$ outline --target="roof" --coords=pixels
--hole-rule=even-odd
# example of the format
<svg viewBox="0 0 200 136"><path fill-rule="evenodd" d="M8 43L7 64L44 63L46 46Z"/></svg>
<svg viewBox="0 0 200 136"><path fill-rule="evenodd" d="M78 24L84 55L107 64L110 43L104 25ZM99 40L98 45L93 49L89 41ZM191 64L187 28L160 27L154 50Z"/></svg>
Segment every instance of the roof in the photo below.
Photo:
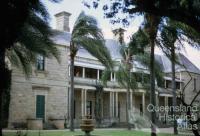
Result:
<svg viewBox="0 0 200 136"><path fill-rule="evenodd" d="M65 32L56 30L53 30L53 37L51 38L55 44L69 46L71 37L71 34L69 32ZM112 58L115 59L119 59L121 58L120 49L120 45L118 41L111 39L106 39L106 43L105 44L108 49L110 52ZM77 56L82 57L94 59L97 59L92 56L92 55L85 50L85 49L82 48L78 50Z"/></svg>
<svg viewBox="0 0 200 136"><path fill-rule="evenodd" d="M182 71L186 71L186 69L190 72L200 74L200 70L186 57L182 54L180 53L179 52L178 57L179 62L181 65L177 65L176 63L175 68L176 72ZM122 57L120 53L120 44L118 41L111 39L106 39L106 43L105 44L108 49L110 52L111 56L113 59L114 60L120 60ZM64 32L56 30L54 30L54 34L52 38L53 42L57 44L62 45L69 46L70 43L71 35L69 32ZM156 54L155 56L155 60L160 64L162 71L166 73L170 73L171 71L171 61L164 55L160 55ZM94 58L89 52L82 48L78 50L77 55L77 56L85 58L95 59L96 60L95 56ZM146 67L142 65L142 64L138 62L134 62L134 67L136 67L142 69L146 69ZM184 64L185 68L182 66L180 66Z"/></svg>
<svg viewBox="0 0 200 136"><path fill-rule="evenodd" d="M57 17L63 15L70 16L71 14L71 13L64 11L62 12L60 12L54 15Z"/></svg>
<svg viewBox="0 0 200 136"><path fill-rule="evenodd" d="M180 53L177 54L178 62L181 64L176 64L175 67L175 71L177 72L186 71L186 70L193 73L200 74L200 70L190 61L187 57ZM167 57L164 55L155 55L155 58L157 62L161 64L162 71L166 73L170 73L172 72L171 67L171 62L168 57Z"/></svg>

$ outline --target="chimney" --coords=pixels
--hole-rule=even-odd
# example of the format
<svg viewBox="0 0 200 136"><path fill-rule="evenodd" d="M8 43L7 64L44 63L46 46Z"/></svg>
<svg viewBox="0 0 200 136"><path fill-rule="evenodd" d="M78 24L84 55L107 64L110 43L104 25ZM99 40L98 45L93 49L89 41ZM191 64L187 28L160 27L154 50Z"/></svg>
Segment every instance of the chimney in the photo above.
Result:
<svg viewBox="0 0 200 136"><path fill-rule="evenodd" d="M114 39L120 42L120 43L124 43L124 33L126 30L122 28L120 28L116 29L112 30L112 31L114 35Z"/></svg>
<svg viewBox="0 0 200 136"><path fill-rule="evenodd" d="M55 13L56 21L56 29L60 31L63 31L70 32L69 23L69 18L71 14L67 12L63 11L64 12L60 12L56 14Z"/></svg>

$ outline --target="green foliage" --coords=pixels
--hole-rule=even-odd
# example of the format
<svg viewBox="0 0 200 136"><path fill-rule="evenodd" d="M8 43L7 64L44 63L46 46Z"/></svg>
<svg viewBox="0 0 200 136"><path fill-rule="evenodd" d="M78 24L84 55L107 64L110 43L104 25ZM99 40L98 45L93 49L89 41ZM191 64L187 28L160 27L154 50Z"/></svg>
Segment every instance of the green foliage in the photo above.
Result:
<svg viewBox="0 0 200 136"><path fill-rule="evenodd" d="M191 46L196 48L199 49L200 39L200 34L191 27L185 24L175 21L169 19L165 19L167 20L163 23L162 23L160 31L160 37L157 38L157 44L162 50L165 54L170 60L175 61L175 63L179 64L177 57L176 55L175 58L172 58L171 53L173 48L176 50L181 50L179 49L184 48L185 44L184 42L186 42Z"/></svg>
<svg viewBox="0 0 200 136"><path fill-rule="evenodd" d="M200 33L198 32L193 28L192 27L180 22L170 20L166 25L166 27L171 27L169 28L173 29L177 31L177 38L179 42L185 42L189 43L190 46L197 48L199 48L200 38Z"/></svg>
<svg viewBox="0 0 200 136"><path fill-rule="evenodd" d="M128 67L130 67L124 64L119 64L118 69L115 73L116 73L116 77L117 81L123 88L127 88L129 87L133 90L135 90L137 86L136 80L134 76L132 76Z"/></svg>
<svg viewBox="0 0 200 136"><path fill-rule="evenodd" d="M149 43L149 41L148 37L144 31L140 28L139 29L136 33L135 33L132 35L131 40L129 44L130 49L132 52L132 54L144 53L144 50Z"/></svg>
<svg viewBox="0 0 200 136"><path fill-rule="evenodd" d="M39 2L39 3L35 5L36 10L30 10L30 11L26 20L18 33L17 38L14 43L12 47L8 49L6 55L12 64L17 67L22 69L27 76L31 74L32 68L32 64L36 63L36 58L39 54L44 56L45 57L55 57L60 63L60 53L51 39L50 39L53 34L48 22L49 16L49 15L45 7L42 2ZM56 2L59 0L53 0L52 1Z"/></svg>
<svg viewBox="0 0 200 136"><path fill-rule="evenodd" d="M82 47L86 49L89 53L95 57L104 65L108 68L111 69L113 68L113 63L110 54L105 45L105 41L102 33L98 26L97 22L95 18L87 15L86 16L84 12L82 12L79 16L74 25L72 33L71 42L74 44L75 48L72 52L72 54L76 55L77 50Z"/></svg>
<svg viewBox="0 0 200 136"><path fill-rule="evenodd" d="M156 16L158 16L162 18L169 18L183 23L188 25L188 26L192 27L198 32L200 32L200 5L200 1L198 0L139 0L141 1L135 0L130 1L126 0L120 0L122 1L116 0L111 1L113 2L104 2L102 9L103 10L106 17L111 19L112 24L113 23L121 23L125 25L129 25L132 20L132 18L138 17L138 15L150 14ZM92 4L87 4L90 2L86 2L90 0L85 0L84 3L87 7L90 7L93 3L93 7L95 8L99 7L101 0L91 0L94 1Z"/></svg>
<svg viewBox="0 0 200 136"><path fill-rule="evenodd" d="M112 69L110 69L106 68L103 72L101 78L102 83L105 85L107 84L107 82L110 78L111 72L113 72Z"/></svg>
<svg viewBox="0 0 200 136"><path fill-rule="evenodd" d="M101 103L102 105L103 95L103 86L101 85L96 85L95 88L96 86L95 97L95 116L97 124L98 125L102 124L101 123L102 117L102 107Z"/></svg>
<svg viewBox="0 0 200 136"><path fill-rule="evenodd" d="M134 124L136 129L149 128L151 127L151 122L150 122L148 117L142 116L140 114L136 113L133 113L130 115L132 119L131 122L131 124Z"/></svg>
<svg viewBox="0 0 200 136"><path fill-rule="evenodd" d="M163 77L164 75L162 71L161 64L155 60L154 65L155 63L155 68L154 66L155 70L155 78L156 76L158 86L162 86L162 85L164 81ZM145 66L149 69L150 67L150 56L149 52L145 52L144 54L139 54L135 56L135 59Z"/></svg>

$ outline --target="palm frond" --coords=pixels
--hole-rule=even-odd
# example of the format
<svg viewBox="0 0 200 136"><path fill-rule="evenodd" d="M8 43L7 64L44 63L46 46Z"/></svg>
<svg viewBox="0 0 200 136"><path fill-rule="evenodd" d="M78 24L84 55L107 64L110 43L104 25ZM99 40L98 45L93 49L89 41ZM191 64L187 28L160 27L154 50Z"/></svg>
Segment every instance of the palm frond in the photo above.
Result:
<svg viewBox="0 0 200 136"><path fill-rule="evenodd" d="M13 66L15 66L23 70L26 76L29 77L30 73L31 75L32 69L32 64L36 62L36 58L37 54L34 53L29 50L28 50L23 46L18 43L16 43L11 49L7 50L6 55Z"/></svg>
<svg viewBox="0 0 200 136"><path fill-rule="evenodd" d="M107 85L107 81L109 81L110 80L111 72L114 72L110 69L106 68L107 69L103 69L105 70L103 71L101 76L101 80L103 84L103 85Z"/></svg>
<svg viewBox="0 0 200 136"><path fill-rule="evenodd" d="M139 30L137 32L132 35L129 45L129 47L132 53L131 54L145 53L144 52L145 48L148 46L149 42L149 40L147 35L140 27Z"/></svg>
<svg viewBox="0 0 200 136"><path fill-rule="evenodd" d="M113 64L110 53L109 52L105 45L105 42L101 29L99 29L97 22L95 18L87 15L86 16L84 12L82 12L79 16L75 23L72 33L72 36L71 41L76 47L78 49L81 47L85 48L88 52L99 60L105 67L113 69Z"/></svg>
<svg viewBox="0 0 200 136"><path fill-rule="evenodd" d="M116 78L117 82L123 87L126 88L130 87L133 91L134 90L137 88L137 85L135 77L133 76L132 75L128 69L128 66L124 65L125 64L120 64L117 71L115 72L116 74Z"/></svg>
<svg viewBox="0 0 200 136"><path fill-rule="evenodd" d="M143 54L139 54L135 55L135 59L141 63L141 64L145 66L149 69L150 69L150 54L147 52ZM158 84L162 83L164 79L163 80L164 73L163 75L161 64L155 59L154 65L155 65L154 69L155 67L155 76L158 82L159 82Z"/></svg>
<svg viewBox="0 0 200 136"><path fill-rule="evenodd" d="M26 21L23 26L20 30L15 44L12 48L7 51L7 56L13 65L22 69L27 77L31 74L32 69L32 65L36 62L36 56L39 54L44 56L45 57L55 57L59 63L60 61L60 53L56 46L50 38L52 34L51 28L49 27L48 20L48 13L44 6L42 2L38 2L29 13L29 15Z"/></svg>

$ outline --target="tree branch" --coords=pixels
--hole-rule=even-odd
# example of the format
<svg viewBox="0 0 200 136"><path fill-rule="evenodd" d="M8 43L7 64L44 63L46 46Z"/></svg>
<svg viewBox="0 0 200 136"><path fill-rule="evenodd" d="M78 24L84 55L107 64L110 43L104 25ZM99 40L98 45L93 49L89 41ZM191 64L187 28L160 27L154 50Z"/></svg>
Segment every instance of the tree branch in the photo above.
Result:
<svg viewBox="0 0 200 136"><path fill-rule="evenodd" d="M156 15L156 16L167 17L174 19L172 20L176 20L182 22L183 22L188 25L195 29L196 31L200 32L200 22L196 16L188 11L184 11L179 9L164 9L161 7L157 7L149 5L148 6L144 6L144 3L141 3L137 5L137 7L130 9L128 11L129 14L133 14L138 12L142 13L140 12L145 12Z"/></svg>
<svg viewBox="0 0 200 136"><path fill-rule="evenodd" d="M200 93L200 89L193 99L190 104L191 106L193 103L199 95Z"/></svg>

